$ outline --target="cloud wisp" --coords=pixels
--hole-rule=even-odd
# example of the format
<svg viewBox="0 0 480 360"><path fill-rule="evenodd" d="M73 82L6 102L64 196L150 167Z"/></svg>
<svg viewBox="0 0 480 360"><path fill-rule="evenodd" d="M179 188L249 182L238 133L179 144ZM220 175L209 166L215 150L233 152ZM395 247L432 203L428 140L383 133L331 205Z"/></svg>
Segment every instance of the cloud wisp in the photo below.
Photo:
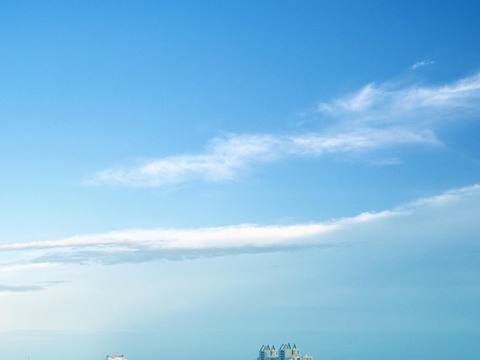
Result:
<svg viewBox="0 0 480 360"><path fill-rule="evenodd" d="M11 285L1 285L0 283L0 293L5 292L25 292L40 291L44 289L45 288L44 286L34 285L17 286Z"/></svg>
<svg viewBox="0 0 480 360"><path fill-rule="evenodd" d="M435 62L431 60L425 60L417 62L411 66L411 69L414 70L421 68L426 66L433 65Z"/></svg>
<svg viewBox="0 0 480 360"><path fill-rule="evenodd" d="M320 223L267 226L245 224L232 226L191 229L136 229L75 236L59 240L6 244L0 245L0 251L12 254L23 264L85 264L92 263L109 264L142 262L163 259L177 260L246 253L257 253L325 246L338 246L353 243L357 240L345 240L345 234L353 234L365 225L375 226L383 221L406 217L429 209L449 206L463 200L480 198L480 184L450 191L434 197L423 199L386 211L371 213L367 212L351 217ZM0 267L15 265L11 262L7 264L0 264Z"/></svg>
<svg viewBox="0 0 480 360"><path fill-rule="evenodd" d="M449 119L453 121L463 120L474 114L478 115L480 108L478 104L480 97L480 73L451 83L439 86L412 86L400 88L395 83L369 84L354 93L331 102L325 102L318 105L318 112L340 118L351 126L379 126L383 127L400 126L414 130L420 128L429 128L433 130Z"/></svg>
<svg viewBox="0 0 480 360"><path fill-rule="evenodd" d="M368 152L386 148L413 145L435 145L441 143L435 132L446 123L468 119L480 113L480 73L454 82L438 86L406 86L400 87L394 83L369 84L356 92L329 102L322 102L317 106L316 115L332 119L333 125L321 131L292 134L232 134L211 139L204 150L199 153L175 155L151 160L132 166L109 168L98 172L87 181L91 184L117 184L125 186L156 187L195 181L213 182L233 180L254 165L285 161L297 158L317 158L330 155L344 156Z"/></svg>
<svg viewBox="0 0 480 360"><path fill-rule="evenodd" d="M311 133L290 136L258 135L232 135L222 138L215 138L209 144L206 151L200 154L192 154L168 157L147 162L138 166L108 169L97 173L91 182L96 184L103 183L116 183L129 186L160 186L198 180L210 182L231 180L244 170L253 164L268 163L295 157L317 157L328 154L337 153L343 154L363 152L382 147L389 147L404 144L435 144L439 142L431 131L412 131L400 128L389 129L363 129L342 133L333 133L329 134Z"/></svg>
<svg viewBox="0 0 480 360"><path fill-rule="evenodd" d="M34 292L41 291L53 286L59 285L64 283L64 281L45 281L47 282L42 282L38 284L32 285L12 285L0 284L0 293L17 293Z"/></svg>
<svg viewBox="0 0 480 360"><path fill-rule="evenodd" d="M301 248L310 246L333 245L329 242L322 241L322 236L353 224L368 222L394 215L388 211L379 213L365 213L351 218L347 218L327 223L315 223L284 226L265 226L246 224L232 226L192 229L137 229L76 236L60 240L9 244L0 245L0 251L33 252L34 255L29 262L34 264L77 263L82 264L96 262L106 264L111 264L125 262L141 262L159 259L183 259L216 256L228 254L267 252L290 248Z"/></svg>

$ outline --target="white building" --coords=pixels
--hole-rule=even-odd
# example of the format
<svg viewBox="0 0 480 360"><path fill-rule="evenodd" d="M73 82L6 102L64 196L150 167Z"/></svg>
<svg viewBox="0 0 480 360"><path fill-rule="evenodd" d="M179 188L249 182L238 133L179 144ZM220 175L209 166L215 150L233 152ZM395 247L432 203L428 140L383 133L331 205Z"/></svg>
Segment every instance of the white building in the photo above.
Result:
<svg viewBox="0 0 480 360"><path fill-rule="evenodd" d="M128 360L123 356L125 355L107 355L106 360Z"/></svg>
<svg viewBox="0 0 480 360"><path fill-rule="evenodd" d="M273 344L270 348L270 345L262 345L259 351L259 356L257 360L313 360L313 357L308 354L302 355L300 354L298 349L294 343L293 347L292 347L289 342L288 344L281 344L278 352Z"/></svg>

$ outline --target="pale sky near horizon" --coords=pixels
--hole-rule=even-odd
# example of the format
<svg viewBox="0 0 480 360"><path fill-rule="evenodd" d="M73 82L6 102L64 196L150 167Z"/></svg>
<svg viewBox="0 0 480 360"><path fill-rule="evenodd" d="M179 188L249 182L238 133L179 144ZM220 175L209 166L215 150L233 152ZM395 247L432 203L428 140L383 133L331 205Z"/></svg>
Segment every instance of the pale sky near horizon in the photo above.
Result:
<svg viewBox="0 0 480 360"><path fill-rule="evenodd" d="M254 360L261 344L297 343L302 353L309 352L316 359L478 359L480 355L480 25L480 1L410 1L7 1L0 2L0 358L11 360L83 359L103 359L107 353L122 353L130 360L171 357L200 360L221 354L235 360Z"/></svg>

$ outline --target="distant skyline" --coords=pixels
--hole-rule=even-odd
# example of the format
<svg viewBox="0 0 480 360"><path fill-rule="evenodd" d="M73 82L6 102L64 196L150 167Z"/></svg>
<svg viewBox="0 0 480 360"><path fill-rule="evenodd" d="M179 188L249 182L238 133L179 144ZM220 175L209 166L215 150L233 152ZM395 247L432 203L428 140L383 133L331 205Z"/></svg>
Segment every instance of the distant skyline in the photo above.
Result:
<svg viewBox="0 0 480 360"><path fill-rule="evenodd" d="M245 1L70 1L50 1L5 1L0 4L0 169L0 358L54 360L68 353L72 360L103 358L108 354L123 354L130 360L168 356L199 360L210 358L212 353L228 354L233 360L256 359L260 345L293 340L317 359L477 359L480 355L480 243L480 24L480 2L471 0L458 5L451 2Z"/></svg>

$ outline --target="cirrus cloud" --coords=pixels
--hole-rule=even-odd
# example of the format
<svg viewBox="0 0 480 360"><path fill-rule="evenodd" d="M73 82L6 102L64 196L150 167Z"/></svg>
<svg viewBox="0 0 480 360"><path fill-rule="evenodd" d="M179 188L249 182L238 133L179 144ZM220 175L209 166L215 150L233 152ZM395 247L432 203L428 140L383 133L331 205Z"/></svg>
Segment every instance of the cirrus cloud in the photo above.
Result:
<svg viewBox="0 0 480 360"><path fill-rule="evenodd" d="M97 173L89 182L94 184L109 183L115 183L128 186L140 186L153 187L192 181L225 181L235 179L242 171L255 164L270 163L282 160L303 157L313 158L331 154L345 154L366 152L376 149L408 144L438 144L439 142L434 133L428 130L421 130L413 131L399 127L387 129L369 129L365 128L343 133L310 133L299 135L286 135L282 136L266 135L231 135L226 137L212 139L204 153L174 156L153 160L131 167L123 167L107 169Z"/></svg>
<svg viewBox="0 0 480 360"><path fill-rule="evenodd" d="M331 155L346 156L381 150L390 147L402 147L416 145L432 146L442 144L437 135L437 130L449 123L464 121L480 114L480 73L453 82L435 86L424 86L420 85L402 86L393 82L376 83L369 84L357 91L329 102L322 102L317 106L316 115L333 119L332 125L321 131L290 134L232 134L211 139L203 151L196 153L179 154L146 161L133 166L123 166L107 168L96 173L87 182L91 184L115 184L138 187L156 187L196 181L210 182L231 181L254 165L267 164L299 158L319 158Z"/></svg>

